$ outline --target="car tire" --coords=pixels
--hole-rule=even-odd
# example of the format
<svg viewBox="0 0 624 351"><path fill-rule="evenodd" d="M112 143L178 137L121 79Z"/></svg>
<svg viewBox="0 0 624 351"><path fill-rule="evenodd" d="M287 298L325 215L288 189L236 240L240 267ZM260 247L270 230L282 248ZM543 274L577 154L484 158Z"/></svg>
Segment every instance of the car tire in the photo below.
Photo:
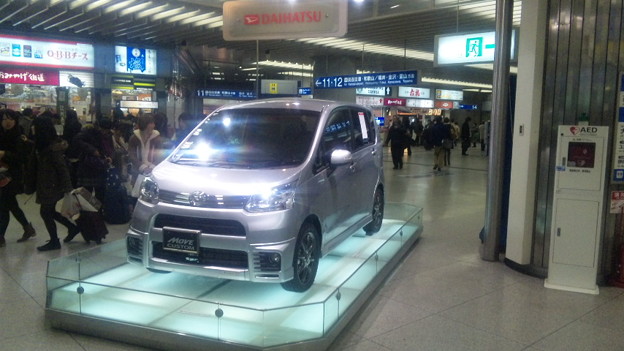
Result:
<svg viewBox="0 0 624 351"><path fill-rule="evenodd" d="M385 202L383 189L381 187L377 187L374 194L374 199L372 213L372 221L366 225L363 228L367 235L372 235L380 230L382 225L384 213Z"/></svg>
<svg viewBox="0 0 624 351"><path fill-rule="evenodd" d="M320 234L316 227L312 223L306 222L302 226L299 232L295 246L293 261L294 276L292 280L282 283L282 287L286 290L296 292L303 292L309 289L313 283L317 272L320 256Z"/></svg>

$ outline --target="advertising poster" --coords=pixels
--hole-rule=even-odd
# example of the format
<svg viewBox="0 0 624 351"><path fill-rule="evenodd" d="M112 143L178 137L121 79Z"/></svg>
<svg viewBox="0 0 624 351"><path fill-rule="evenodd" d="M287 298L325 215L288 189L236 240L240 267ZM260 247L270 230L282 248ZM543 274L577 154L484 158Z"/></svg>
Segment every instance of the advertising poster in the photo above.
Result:
<svg viewBox="0 0 624 351"><path fill-rule="evenodd" d="M616 110L616 114L617 124L614 138L616 143L613 152L614 156L613 169L613 182L624 182L624 87L624 73L620 73L620 77L618 103Z"/></svg>
<svg viewBox="0 0 624 351"><path fill-rule="evenodd" d="M115 46L115 71L119 73L128 73L150 75L157 75L157 59L156 50L127 46Z"/></svg>
<svg viewBox="0 0 624 351"><path fill-rule="evenodd" d="M84 69L90 69L94 68L94 49L93 45L85 43L64 40L38 39L20 36L6 35L0 35L0 64L36 67L61 68Z"/></svg>

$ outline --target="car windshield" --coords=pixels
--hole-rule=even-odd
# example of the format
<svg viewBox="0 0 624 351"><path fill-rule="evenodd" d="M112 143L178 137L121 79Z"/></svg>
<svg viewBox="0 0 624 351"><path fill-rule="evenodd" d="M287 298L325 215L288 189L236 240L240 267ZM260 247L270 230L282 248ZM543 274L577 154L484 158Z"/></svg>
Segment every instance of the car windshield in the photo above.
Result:
<svg viewBox="0 0 624 351"><path fill-rule="evenodd" d="M320 117L320 112L286 109L232 109L215 113L205 120L174 153L171 158L173 163L230 168L264 168L294 166L301 164L308 155Z"/></svg>

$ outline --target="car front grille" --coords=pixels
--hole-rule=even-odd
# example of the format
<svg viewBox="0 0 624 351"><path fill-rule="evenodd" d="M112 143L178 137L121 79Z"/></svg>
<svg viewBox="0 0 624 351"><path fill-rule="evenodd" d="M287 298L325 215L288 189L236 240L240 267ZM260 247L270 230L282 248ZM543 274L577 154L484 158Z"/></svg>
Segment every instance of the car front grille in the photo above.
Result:
<svg viewBox="0 0 624 351"><path fill-rule="evenodd" d="M158 228L169 227L180 228L192 230L198 230L206 234L211 234L228 236L245 237L246 235L245 229L241 223L233 220L226 220L194 217L180 216L164 214L160 214L156 216L154 227Z"/></svg>
<svg viewBox="0 0 624 351"><path fill-rule="evenodd" d="M210 266L226 268L241 269L247 269L248 267L247 253L243 251L228 250L208 248L200 248L199 254L193 254L164 250L161 242L153 242L153 257L166 260L172 262L188 264L193 264L205 266Z"/></svg>
<svg viewBox="0 0 624 351"><path fill-rule="evenodd" d="M159 201L166 203L204 208L233 209L242 209L249 199L249 196L234 196L212 195L206 195L205 199L200 203L191 203L191 194L187 193L179 193L171 191L161 190L159 192Z"/></svg>

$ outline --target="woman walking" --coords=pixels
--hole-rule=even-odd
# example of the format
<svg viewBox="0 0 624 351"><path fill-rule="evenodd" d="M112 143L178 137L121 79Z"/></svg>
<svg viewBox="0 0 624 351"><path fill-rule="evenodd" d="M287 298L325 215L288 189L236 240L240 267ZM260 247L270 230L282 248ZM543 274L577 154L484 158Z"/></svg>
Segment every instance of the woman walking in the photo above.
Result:
<svg viewBox="0 0 624 351"><path fill-rule="evenodd" d="M68 228L68 235L65 241L69 241L80 232L78 227L55 210L56 203L63 198L64 194L73 191L68 168L64 155L68 143L58 137L51 118L39 117L33 121L33 129L35 144L36 177L35 181L36 187L36 202L40 204L40 215L51 239L46 244L36 248L41 251L57 250L61 247L57 232L56 221Z"/></svg>
<svg viewBox="0 0 624 351"><path fill-rule="evenodd" d="M12 110L8 109L0 110L0 116L2 120L0 131L0 171L0 181L3 185L0 189L0 247L6 246L5 235L10 219L10 213L12 213L16 220L22 225L24 232L18 242L23 242L36 235L35 230L27 219L23 211L17 202L16 195L23 192L23 174L22 169L25 158L27 146L26 138L23 133L19 124L19 114Z"/></svg>

